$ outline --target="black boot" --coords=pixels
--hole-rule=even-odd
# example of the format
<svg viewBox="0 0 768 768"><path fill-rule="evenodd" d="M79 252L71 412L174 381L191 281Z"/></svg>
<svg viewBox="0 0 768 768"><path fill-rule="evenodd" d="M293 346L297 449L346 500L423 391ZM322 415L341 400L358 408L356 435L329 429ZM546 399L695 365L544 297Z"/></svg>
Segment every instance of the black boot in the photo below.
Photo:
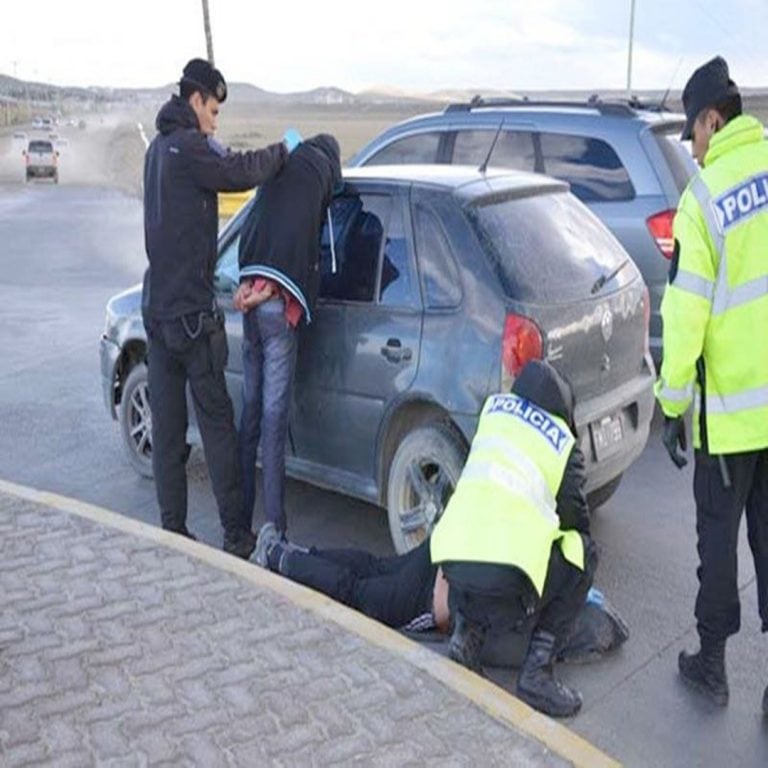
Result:
<svg viewBox="0 0 768 768"><path fill-rule="evenodd" d="M764 692L762 704L762 709L764 716L768 717L768 685Z"/></svg>
<svg viewBox="0 0 768 768"><path fill-rule="evenodd" d="M554 717L569 717L577 714L582 705L581 695L555 678L553 666L555 643L555 635L544 630L536 629L532 635L528 651L518 674L517 683L517 696L537 710Z"/></svg>
<svg viewBox="0 0 768 768"><path fill-rule="evenodd" d="M707 697L715 704L719 706L727 706L729 693L725 667L725 640L702 640L700 650L694 654L689 654L683 650L680 654L678 660L679 671L684 682Z"/></svg>
<svg viewBox="0 0 768 768"><path fill-rule="evenodd" d="M486 628L480 625L469 622L461 613L457 611L453 633L450 640L449 649L449 656L453 660L478 674L482 673L480 658L486 635Z"/></svg>

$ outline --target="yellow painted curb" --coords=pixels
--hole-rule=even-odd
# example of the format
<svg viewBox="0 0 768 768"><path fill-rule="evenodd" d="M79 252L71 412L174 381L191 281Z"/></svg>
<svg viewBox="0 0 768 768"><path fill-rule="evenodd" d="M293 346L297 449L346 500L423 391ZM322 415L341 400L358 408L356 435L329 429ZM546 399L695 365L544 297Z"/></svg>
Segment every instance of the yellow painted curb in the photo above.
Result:
<svg viewBox="0 0 768 768"><path fill-rule="evenodd" d="M307 609L405 660L471 701L496 719L528 735L579 768L617 768L621 764L566 727L533 709L496 685L395 631L315 591L216 549L82 501L0 480L0 492L62 511L150 540L196 558L218 569L232 573L262 588L278 594L298 606Z"/></svg>

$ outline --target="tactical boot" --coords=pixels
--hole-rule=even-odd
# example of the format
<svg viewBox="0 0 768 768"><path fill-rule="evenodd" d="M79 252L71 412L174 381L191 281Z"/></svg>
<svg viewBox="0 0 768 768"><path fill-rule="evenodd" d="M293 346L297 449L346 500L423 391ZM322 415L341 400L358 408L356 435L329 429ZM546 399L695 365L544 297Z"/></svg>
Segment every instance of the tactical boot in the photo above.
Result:
<svg viewBox="0 0 768 768"><path fill-rule="evenodd" d="M533 632L527 654L519 671L517 681L517 696L535 709L553 717L569 717L577 714L582 705L581 695L555 678L553 667L555 648L555 636L551 633L540 629Z"/></svg>
<svg viewBox="0 0 768 768"><path fill-rule="evenodd" d="M461 613L457 611L455 621L454 630L450 640L449 649L449 656L452 660L481 675L482 671L480 658L486 635L486 628L480 625L469 622Z"/></svg>
<svg viewBox="0 0 768 768"><path fill-rule="evenodd" d="M248 560L256 547L256 538L250 530L245 530L237 533L225 533L223 544L223 550L229 554L233 555L242 559Z"/></svg>
<svg viewBox="0 0 768 768"><path fill-rule="evenodd" d="M678 663L680 674L684 682L704 695L715 704L719 706L727 706L729 693L725 667L725 640L702 640L700 650L693 655L683 651L679 655Z"/></svg>

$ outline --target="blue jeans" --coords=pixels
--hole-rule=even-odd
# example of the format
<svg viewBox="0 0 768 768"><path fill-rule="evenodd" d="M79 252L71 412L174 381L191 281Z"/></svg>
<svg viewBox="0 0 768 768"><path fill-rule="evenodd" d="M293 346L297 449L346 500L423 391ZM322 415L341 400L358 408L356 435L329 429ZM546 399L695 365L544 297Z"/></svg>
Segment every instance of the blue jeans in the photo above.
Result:
<svg viewBox="0 0 768 768"><path fill-rule="evenodd" d="M252 309L243 316L243 407L240 429L240 455L243 483L243 523L250 529L252 525L255 497L255 468L260 439L262 450L262 476L265 519L274 523L278 530L285 533L287 526L284 507L285 467L285 450L297 349L297 331L285 320L283 299L273 298Z"/></svg>

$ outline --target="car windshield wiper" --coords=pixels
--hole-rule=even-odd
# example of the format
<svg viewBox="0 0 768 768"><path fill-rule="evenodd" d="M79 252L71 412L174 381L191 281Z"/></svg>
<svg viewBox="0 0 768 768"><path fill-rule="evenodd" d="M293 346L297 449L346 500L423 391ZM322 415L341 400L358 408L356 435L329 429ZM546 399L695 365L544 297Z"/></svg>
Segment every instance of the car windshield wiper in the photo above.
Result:
<svg viewBox="0 0 768 768"><path fill-rule="evenodd" d="M591 294L593 295L599 292L603 287L607 283L613 279L626 265L630 263L630 259L627 258L615 269L607 275L603 274L596 280L591 289Z"/></svg>

